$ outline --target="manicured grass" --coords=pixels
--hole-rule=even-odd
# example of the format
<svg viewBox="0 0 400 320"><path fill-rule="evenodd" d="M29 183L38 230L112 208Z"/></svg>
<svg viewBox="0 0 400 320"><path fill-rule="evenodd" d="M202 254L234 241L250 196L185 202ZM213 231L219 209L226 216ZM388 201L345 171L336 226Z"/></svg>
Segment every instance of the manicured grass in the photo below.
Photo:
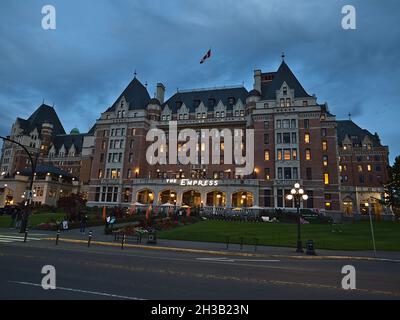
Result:
<svg viewBox="0 0 400 320"><path fill-rule="evenodd" d="M158 236L165 239L210 242L220 242L225 243L228 236L230 243L240 243L240 238L244 237L244 243L253 244L258 237L259 244L271 246L280 246L295 247L297 238L297 224L279 224L262 223L231 222L217 221L204 221L198 223L166 231L160 232ZM303 244L309 239L315 240L317 249L348 250L373 250L372 240L369 222L358 222L354 224L347 224L335 226L336 231L332 233L332 225L327 225L313 224L301 226ZM388 251L400 251L400 222L374 222L375 239L377 250Z"/></svg>
<svg viewBox="0 0 400 320"><path fill-rule="evenodd" d="M29 226L32 227L36 226L42 223L46 223L52 221L60 220L66 215L63 213L42 213L38 214L34 214L29 217ZM8 228L10 226L11 220L11 216L0 216L0 227L4 227Z"/></svg>

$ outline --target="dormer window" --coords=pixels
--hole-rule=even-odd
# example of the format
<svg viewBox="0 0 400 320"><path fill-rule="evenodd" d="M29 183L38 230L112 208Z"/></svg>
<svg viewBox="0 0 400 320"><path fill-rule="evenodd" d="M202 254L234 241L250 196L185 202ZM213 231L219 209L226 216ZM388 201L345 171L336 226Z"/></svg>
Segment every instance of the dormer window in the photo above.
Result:
<svg viewBox="0 0 400 320"><path fill-rule="evenodd" d="M286 96L287 94L287 87L283 87L283 95Z"/></svg>
<svg viewBox="0 0 400 320"><path fill-rule="evenodd" d="M214 107L215 103L215 99L211 98L208 100L208 105L210 108Z"/></svg>
<svg viewBox="0 0 400 320"><path fill-rule="evenodd" d="M228 104L232 106L233 105L235 104L235 98L234 97L230 97L229 99L228 97Z"/></svg>
<svg viewBox="0 0 400 320"><path fill-rule="evenodd" d="M286 99L282 98L280 100L280 106L282 109L285 105L285 100Z"/></svg>
<svg viewBox="0 0 400 320"><path fill-rule="evenodd" d="M180 101L176 101L176 108L178 109L182 106L182 102Z"/></svg>

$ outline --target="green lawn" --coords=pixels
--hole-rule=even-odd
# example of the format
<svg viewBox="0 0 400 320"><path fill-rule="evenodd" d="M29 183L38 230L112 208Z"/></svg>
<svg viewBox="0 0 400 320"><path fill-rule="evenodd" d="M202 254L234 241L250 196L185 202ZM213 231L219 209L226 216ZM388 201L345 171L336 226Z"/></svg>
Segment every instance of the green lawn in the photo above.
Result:
<svg viewBox="0 0 400 320"><path fill-rule="evenodd" d="M166 231L160 232L159 237L165 239L213 242L225 242L228 236L230 243L240 243L240 237L244 237L244 243L253 244L255 238L259 238L259 244L274 246L282 246L295 247L297 234L297 224L291 224L250 223L242 222L204 221L198 223ZM332 226L315 224L305 225L301 225L302 239L304 243L309 239L315 240L316 248L324 249L343 250L373 250L372 240L369 222L359 222L354 224L346 224L335 227L337 231L332 233ZM390 251L400 251L400 223L396 222L376 222L374 225L375 237L377 250Z"/></svg>
<svg viewBox="0 0 400 320"><path fill-rule="evenodd" d="M63 213L41 213L39 214L34 214L29 217L29 227L33 227L42 223L44 223L52 221L60 220L66 215ZM11 217L9 216L0 216L0 227L9 227L11 222Z"/></svg>

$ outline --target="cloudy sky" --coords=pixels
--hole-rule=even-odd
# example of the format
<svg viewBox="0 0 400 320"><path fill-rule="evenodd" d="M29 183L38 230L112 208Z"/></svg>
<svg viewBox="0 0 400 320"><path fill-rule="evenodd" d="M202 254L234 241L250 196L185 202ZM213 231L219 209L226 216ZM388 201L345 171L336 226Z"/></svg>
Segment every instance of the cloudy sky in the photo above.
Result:
<svg viewBox="0 0 400 320"><path fill-rule="evenodd" d="M100 113L110 106L130 81L136 68L140 80L149 84L149 91L152 96L157 82L163 82L167 88L167 97L179 89L243 84L251 90L254 69L260 68L264 71L275 71L279 65L282 50L286 55L286 61L308 92L316 94L320 102L328 102L330 110L339 119L347 119L350 111L353 120L363 127L380 134L383 143L390 146L391 159L400 154L399 134L400 32L398 25L400 4L398 0L331 0L327 1L315 0L201 0L63 0L2 0L0 14L0 135L7 135L16 116L28 117L43 101L55 107L67 131L76 126L83 132L88 130ZM341 28L342 7L347 4L354 5L357 15L357 30L345 30ZM57 30L46 30L41 27L42 7L49 4L56 8ZM201 58L211 46L214 56L204 65L198 64Z"/></svg>

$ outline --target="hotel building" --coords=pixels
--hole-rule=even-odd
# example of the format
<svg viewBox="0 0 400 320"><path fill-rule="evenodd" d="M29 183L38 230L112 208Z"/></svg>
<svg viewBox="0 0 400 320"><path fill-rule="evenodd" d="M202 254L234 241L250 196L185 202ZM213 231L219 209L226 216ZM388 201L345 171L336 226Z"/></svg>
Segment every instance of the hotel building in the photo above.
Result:
<svg viewBox="0 0 400 320"><path fill-rule="evenodd" d="M155 97L151 98L146 86L135 77L111 106L102 113L89 133L83 135L79 143L71 142L72 135L66 135L60 128L51 142L44 145L43 163L74 170L72 165L63 167L65 154L79 156L80 165L75 171L90 206L130 206L135 203L159 205L168 203L176 205L202 206L206 208L245 207L257 206L269 208L294 208L294 204L285 198L296 181L301 184L310 197L303 207L323 211L356 213L363 210L362 203L380 197L383 192L383 183L387 180L388 148L381 145L378 137L359 127L351 121L338 121L327 105L318 103L316 95L309 95L283 60L277 71L269 72L254 70L254 86L249 92L244 86L186 90L179 90L167 99L165 85L157 84ZM163 129L169 137L170 121L176 121L178 129L194 129L201 139L202 129L218 129L220 142L208 146L210 154L219 146L220 150L220 164L205 164L200 154L208 145L198 142L198 164L167 164L149 165L146 156L146 151L152 142L145 141L148 131L155 128ZM248 175L240 176L235 175L236 164L225 163L228 143L222 133L222 129L229 129L233 134L235 129L254 129L254 171ZM9 174L14 174L16 166L8 166L3 155L1 167ZM185 152L185 142L180 142L177 147L179 152ZM164 145L159 152L168 154L169 145ZM246 149L246 142L243 137L242 145L243 153ZM359 165L365 173L362 181ZM376 206L376 212L383 212L383 208ZM3 147L4 155L9 148ZM379 176L372 173L379 172Z"/></svg>

